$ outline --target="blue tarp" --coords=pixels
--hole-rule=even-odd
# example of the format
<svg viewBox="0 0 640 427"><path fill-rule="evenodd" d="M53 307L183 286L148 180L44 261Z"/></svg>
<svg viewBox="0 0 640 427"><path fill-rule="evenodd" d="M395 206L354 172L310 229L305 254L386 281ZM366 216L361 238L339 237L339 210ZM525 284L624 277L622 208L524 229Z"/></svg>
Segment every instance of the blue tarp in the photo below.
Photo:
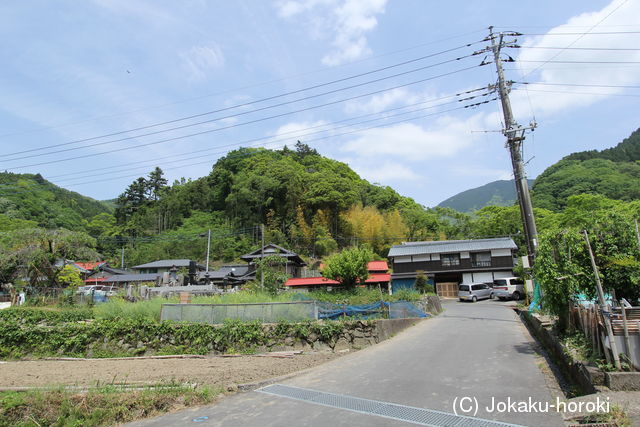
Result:
<svg viewBox="0 0 640 427"><path fill-rule="evenodd" d="M392 319L401 318L410 318L417 317L422 318L430 316L414 304L405 301L389 302L380 301L372 304L356 305L345 305L326 303L318 303L318 319L337 319L343 317L356 317L364 319L380 318L385 316L388 312L388 317Z"/></svg>

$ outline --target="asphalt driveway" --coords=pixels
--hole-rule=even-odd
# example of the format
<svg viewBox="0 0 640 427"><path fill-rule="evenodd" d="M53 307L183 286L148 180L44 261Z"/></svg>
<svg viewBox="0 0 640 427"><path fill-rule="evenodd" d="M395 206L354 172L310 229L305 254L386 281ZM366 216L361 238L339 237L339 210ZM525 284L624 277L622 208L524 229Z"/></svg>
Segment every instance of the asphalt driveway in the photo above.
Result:
<svg viewBox="0 0 640 427"><path fill-rule="evenodd" d="M132 424L139 426L193 425L248 426L397 426L434 423L438 425L479 425L482 421L457 418L451 414L455 412L485 420L533 426L563 426L562 418L556 411L529 413L507 405L512 402L554 403L555 399L547 387L527 332L508 303L488 300L475 303L445 302L445 313L421 323L376 346L362 350L327 363L282 383L285 387L265 389L231 396L212 406L188 410ZM277 390L293 391L297 398L283 397ZM434 411L444 412L440 419Z"/></svg>

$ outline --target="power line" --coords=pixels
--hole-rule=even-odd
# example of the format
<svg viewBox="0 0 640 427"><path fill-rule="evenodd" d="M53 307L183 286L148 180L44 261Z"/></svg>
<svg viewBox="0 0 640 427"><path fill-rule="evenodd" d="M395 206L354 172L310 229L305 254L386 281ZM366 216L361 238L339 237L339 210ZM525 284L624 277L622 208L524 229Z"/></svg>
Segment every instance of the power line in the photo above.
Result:
<svg viewBox="0 0 640 427"><path fill-rule="evenodd" d="M636 34L640 34L640 31L610 31L608 32L572 32L550 33L518 33L518 36L554 36L575 35L613 35Z"/></svg>
<svg viewBox="0 0 640 427"><path fill-rule="evenodd" d="M27 155L3 160L11 161L44 156L83 149L91 147L99 146L160 134L192 127L231 118L236 118L241 116L275 108L343 91L363 86L404 75L452 62L465 58L471 57L473 55L468 55L463 57L454 59L385 77L341 88L318 94L312 95L251 110L207 120L175 127L122 138L114 140L106 141L70 148L44 153ZM262 121L267 119L259 119L252 121L230 125L212 130L210 132L226 130ZM338 103L343 101L337 101L310 108L304 109L278 115L267 118L268 119L321 107Z"/></svg>
<svg viewBox="0 0 640 427"><path fill-rule="evenodd" d="M592 87L615 88L630 88L635 89L640 88L640 85L615 85L593 84L589 84L567 83L560 83L538 82L513 82L516 83L526 85L538 85L561 86L569 86L588 87Z"/></svg>
<svg viewBox="0 0 640 427"><path fill-rule="evenodd" d="M498 98L495 98L476 103L428 114L401 120L391 122L383 125L367 127L368 128L358 129L338 134L333 134L308 140L306 140L306 143L311 143L336 137L348 135L365 131L367 130L386 127L427 117L447 113L453 111L471 108L490 102ZM107 180L96 180L77 183L71 183L65 185L69 186L74 186L91 184L123 178L137 177L140 174L128 175L113 177ZM209 163L212 160L208 160L175 167L164 168L166 170L170 170L187 166L192 166ZM227 156L227 158L242 157L252 155L257 153L243 153L236 156ZM266 146L280 141L273 141L263 144Z"/></svg>
<svg viewBox="0 0 640 427"><path fill-rule="evenodd" d="M549 60L545 61L541 60L522 60L518 59L517 62L540 63L546 64L547 63L562 63L585 64L640 64L640 61L579 61L569 60L565 61ZM538 67L534 69L534 71L540 68ZM532 73L530 71L527 75Z"/></svg>
<svg viewBox="0 0 640 427"><path fill-rule="evenodd" d="M384 116L376 120L388 119L388 118L433 108L445 105L466 101L481 96L485 96L492 92L490 91L477 95L470 96L444 103L437 104L433 106L414 110L389 116L389 115L384 115L390 112L409 108L445 99L457 97L488 89L486 88L478 88L455 94L441 97L403 106L388 109L374 113L370 113L341 120L294 130L282 133L279 136L290 134L296 134L290 138L300 138L319 133L331 131L345 127L365 123L365 122L354 123L343 126L335 127L335 125L367 117L382 115ZM220 145L215 147L182 153L175 155L163 156L144 163L154 164L159 160L170 159L175 160L182 156L186 155L190 156L196 153L210 152L217 149L225 147L230 147L260 141L273 139L273 136L263 136L228 144ZM107 170L107 174L113 172L117 167L106 167L104 168L92 169L79 172L48 176L49 179L81 174L85 174L91 176L95 176L95 171L103 170ZM321 128L328 127L328 129L310 133L300 134L300 132ZM142 162L132 162L121 166L140 165ZM202 156L193 156L181 160L186 160L199 158Z"/></svg>
<svg viewBox="0 0 640 427"><path fill-rule="evenodd" d="M619 5L592 26L585 32L578 37L570 43L563 49L558 52L542 64L541 66L549 62L559 56L562 52L571 47L589 33L613 14L617 11L624 5L629 1L627 0L623 0L620 5ZM526 76L532 73L537 70L534 69L525 75Z"/></svg>
<svg viewBox="0 0 640 427"><path fill-rule="evenodd" d="M640 94L636 95L637 94L632 94L614 93L610 92L606 93L600 92L590 92L568 91L551 90L533 89L529 88L528 90L532 92L556 93L572 94L585 95L608 96L636 97L640 97ZM520 89L515 89L518 90Z"/></svg>
<svg viewBox="0 0 640 427"><path fill-rule="evenodd" d="M333 134L305 141L311 143L331 138L343 136L377 128L386 127L415 120L446 113L453 111L477 107L495 100L496 98L491 99L441 111L437 112L401 120L395 121L378 126L372 126L365 128L358 129L338 134ZM124 178L138 177L140 173L117 176L113 176L108 179L102 179L83 182L72 183L64 184L67 186L77 186L116 180ZM170 170L187 166L192 166L209 163L211 160L202 161L174 167L165 168L165 170ZM243 157L258 154L254 152L227 156L227 158ZM12 191L12 194L27 193L31 193L34 191ZM277 140L262 144L264 146L285 140ZM227 151L223 151L215 154L219 154ZM9 187L5 190L11 190ZM0 188L0 191L4 190Z"/></svg>
<svg viewBox="0 0 640 427"><path fill-rule="evenodd" d="M298 78L327 71L350 66L355 64L372 61L373 60L413 50L427 46L461 38L484 31L484 29L476 30L423 43L400 49L379 54L333 66L329 66L314 70L291 75L276 79L265 81L208 94L167 103L159 105L151 106L123 112L89 118L65 124L47 126L35 129L2 134L0 134L0 138L17 135L36 132L70 126L77 124L108 118L116 117L156 109L160 109L168 106L190 102L253 88Z"/></svg>
<svg viewBox="0 0 640 427"><path fill-rule="evenodd" d="M518 45L516 46L505 46L510 48L525 49L534 49L557 50L576 50L599 51L639 51L640 48L622 48L600 47L559 47L537 46Z"/></svg>
<svg viewBox="0 0 640 427"><path fill-rule="evenodd" d="M153 124L130 129L73 141L5 154L4 156L8 156L75 144L109 137L175 123L235 109L246 107L259 103L276 99L300 93L369 75L419 61L470 46L481 42L477 41L465 45L445 50L373 70L319 84L247 102L231 106ZM285 103L276 104L276 106L284 105L328 94L334 93L337 91L349 89L419 71L472 56L467 54L466 56L397 74L380 79L376 79L371 81L303 98ZM204 122L197 123L190 126L242 115L262 110L266 108L256 109L247 112L243 112L236 115L223 117ZM182 127L177 127L171 129L160 131L163 132L184 128ZM138 137L156 134L156 132L137 136ZM127 139L121 139L111 142L117 142Z"/></svg>
<svg viewBox="0 0 640 427"><path fill-rule="evenodd" d="M4 170L13 170L36 166L44 165L79 159L92 157L144 147L183 139L215 132L235 127L242 125L246 125L286 116L330 105L334 105L351 100L408 86L448 76L473 69L481 65L476 65L469 67L433 76L408 83L351 97L319 105L266 117L261 118L239 124L232 125L222 128L211 129L190 134L165 139L148 143L141 144L95 153L60 159L7 168Z"/></svg>

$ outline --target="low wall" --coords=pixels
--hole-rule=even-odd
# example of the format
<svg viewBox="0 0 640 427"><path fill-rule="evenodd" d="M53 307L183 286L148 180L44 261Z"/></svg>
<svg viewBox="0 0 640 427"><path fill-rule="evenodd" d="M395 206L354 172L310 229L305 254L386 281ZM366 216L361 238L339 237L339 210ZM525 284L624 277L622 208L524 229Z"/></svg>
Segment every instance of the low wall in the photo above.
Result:
<svg viewBox="0 0 640 427"><path fill-rule="evenodd" d="M608 388L614 391L640 391L640 372L608 372L604 374L606 379L606 384Z"/></svg>
<svg viewBox="0 0 640 427"><path fill-rule="evenodd" d="M418 301L414 303L420 308L427 313L434 315L440 314L443 310L440 299L437 295L429 295Z"/></svg>
<svg viewBox="0 0 640 427"><path fill-rule="evenodd" d="M83 357L96 358L166 354L223 354L228 353L277 351L293 349L334 350L363 348L387 339L423 319L400 319L321 321L296 323L225 322L221 325L143 321L121 320L96 320L89 322L65 323L49 326L35 324L22 324L6 321L0 323L0 359L15 359L51 357Z"/></svg>
<svg viewBox="0 0 640 427"><path fill-rule="evenodd" d="M599 370L586 366L579 361L575 361L565 353L562 344L551 331L551 324L542 322L539 318L526 311L520 311L519 313L522 320L535 337L545 348L551 355L555 362L570 381L579 388L583 394L591 394L597 392L595 385L604 385L604 377Z"/></svg>

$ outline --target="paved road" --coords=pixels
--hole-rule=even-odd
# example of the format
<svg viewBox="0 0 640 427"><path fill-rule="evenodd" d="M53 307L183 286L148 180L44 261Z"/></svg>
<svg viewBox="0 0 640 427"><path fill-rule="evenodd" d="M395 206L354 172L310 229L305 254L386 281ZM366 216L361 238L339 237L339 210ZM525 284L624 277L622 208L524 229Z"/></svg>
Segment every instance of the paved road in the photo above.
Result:
<svg viewBox="0 0 640 427"><path fill-rule="evenodd" d="M340 358L313 369L282 384L318 391L453 413L454 399L467 396L477 398L479 409L475 416L482 419L532 426L563 426L562 418L556 413L533 414L505 412L499 413L486 410L494 398L498 401L523 401L554 402L538 364L538 360L530 344L530 338L514 312L504 302L482 301L474 304L450 301L445 304L445 314L426 320L383 343ZM409 426L408 422L266 394L255 391L231 396L212 406L188 410L132 424L136 426L212 425L221 426ZM460 425L475 425L472 421Z"/></svg>

